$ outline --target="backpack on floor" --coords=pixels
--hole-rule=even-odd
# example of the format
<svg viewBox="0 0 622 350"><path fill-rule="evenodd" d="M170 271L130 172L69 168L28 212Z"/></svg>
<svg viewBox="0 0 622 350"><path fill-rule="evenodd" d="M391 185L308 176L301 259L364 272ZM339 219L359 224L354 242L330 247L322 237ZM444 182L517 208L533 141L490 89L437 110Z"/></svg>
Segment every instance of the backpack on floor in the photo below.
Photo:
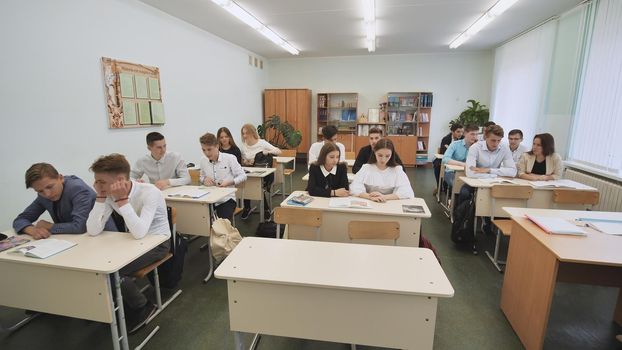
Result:
<svg viewBox="0 0 622 350"><path fill-rule="evenodd" d="M213 222L210 237L210 246L213 258L218 262L223 261L239 243L242 239L241 235L237 228L233 227L229 219L217 218Z"/></svg>
<svg viewBox="0 0 622 350"><path fill-rule="evenodd" d="M257 229L255 233L255 236L259 237L270 238L276 238L276 236L277 224L273 221L265 221L267 222L259 223ZM280 236L282 239L285 229L285 225L281 225L280 230Z"/></svg>
<svg viewBox="0 0 622 350"><path fill-rule="evenodd" d="M452 225L451 236L451 240L455 243L461 244L462 243L473 243L475 239L474 230L475 208L475 204L473 198L469 198L468 200L464 200L456 206L454 213L454 221Z"/></svg>

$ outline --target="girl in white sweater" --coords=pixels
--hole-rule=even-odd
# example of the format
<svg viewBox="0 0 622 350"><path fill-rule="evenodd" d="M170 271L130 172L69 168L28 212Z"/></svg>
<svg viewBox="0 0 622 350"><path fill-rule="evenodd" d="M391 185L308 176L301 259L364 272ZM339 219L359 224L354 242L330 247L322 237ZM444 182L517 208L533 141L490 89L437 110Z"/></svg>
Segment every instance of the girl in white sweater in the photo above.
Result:
<svg viewBox="0 0 622 350"><path fill-rule="evenodd" d="M377 202L385 202L389 200L414 198L414 194L408 178L402 167L396 163L394 146L391 140L387 139L381 139L374 147L373 152L368 163L364 165L359 171L350 187L350 194Z"/></svg>

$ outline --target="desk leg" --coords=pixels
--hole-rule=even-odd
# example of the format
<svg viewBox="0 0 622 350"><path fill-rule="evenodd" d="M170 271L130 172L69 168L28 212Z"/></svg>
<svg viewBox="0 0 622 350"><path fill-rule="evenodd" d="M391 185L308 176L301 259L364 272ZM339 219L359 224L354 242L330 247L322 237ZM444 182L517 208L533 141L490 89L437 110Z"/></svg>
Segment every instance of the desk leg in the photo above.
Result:
<svg viewBox="0 0 622 350"><path fill-rule="evenodd" d="M262 223L264 222L264 218L265 198L265 190L262 189L261 193L260 206L260 214L259 212L260 218L260 223Z"/></svg>
<svg viewBox="0 0 622 350"><path fill-rule="evenodd" d="M244 349L243 334L242 332L234 331L234 346L235 350L242 350Z"/></svg>
<svg viewBox="0 0 622 350"><path fill-rule="evenodd" d="M616 306L613 317L613 319L618 325L622 326L622 287L619 292L619 294Z"/></svg>
<svg viewBox="0 0 622 350"><path fill-rule="evenodd" d="M214 260L211 249L210 242L208 241L202 248L206 248L208 252L209 266L209 270L207 275L202 282L207 283L213 275L214 267ZM208 218L210 230L212 225L212 219L211 221L212 215L210 214L214 213L214 208L213 204L209 204L209 209ZM208 240L212 238L208 237Z"/></svg>
<svg viewBox="0 0 622 350"><path fill-rule="evenodd" d="M530 233L517 223L513 223L512 232L509 248L501 296L501 308L509 322L526 349L542 349L546 332L557 276L559 263L554 255L546 248Z"/></svg>
<svg viewBox="0 0 622 350"><path fill-rule="evenodd" d="M112 282L114 286L116 294L116 314L115 311L115 306L113 302L111 304L113 308L112 317L111 330L113 342L113 347L115 350L119 350L119 341L122 350L129 350L128 338L123 305L123 298L121 292L121 285L118 270L112 276L113 281ZM113 300L112 289L112 285L109 291L110 291L110 299ZM117 328L119 328L121 335L119 336Z"/></svg>

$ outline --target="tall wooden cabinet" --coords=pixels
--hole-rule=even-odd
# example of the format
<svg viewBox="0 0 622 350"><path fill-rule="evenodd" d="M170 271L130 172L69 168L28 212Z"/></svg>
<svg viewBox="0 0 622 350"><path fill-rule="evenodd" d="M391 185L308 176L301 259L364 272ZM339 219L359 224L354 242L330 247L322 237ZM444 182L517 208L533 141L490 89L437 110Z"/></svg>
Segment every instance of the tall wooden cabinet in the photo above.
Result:
<svg viewBox="0 0 622 350"><path fill-rule="evenodd" d="M266 89L264 92L264 121L273 115L278 115L282 121L286 121L296 129L301 131L302 135L302 142L297 148L297 153L307 153L311 143L311 90L307 89Z"/></svg>

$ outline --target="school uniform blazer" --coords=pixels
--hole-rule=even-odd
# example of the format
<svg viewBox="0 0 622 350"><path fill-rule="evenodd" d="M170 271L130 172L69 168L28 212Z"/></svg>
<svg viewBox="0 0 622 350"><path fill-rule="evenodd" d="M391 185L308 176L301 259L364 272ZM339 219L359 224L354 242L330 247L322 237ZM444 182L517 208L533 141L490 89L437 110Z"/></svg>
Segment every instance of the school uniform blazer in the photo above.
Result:
<svg viewBox="0 0 622 350"><path fill-rule="evenodd" d="M546 163L546 175L552 175L556 180L561 178L563 170L563 162L561 158L557 152L545 157ZM537 156L527 153L523 153L518 163L518 176L531 173L533 167Z"/></svg>
<svg viewBox="0 0 622 350"><path fill-rule="evenodd" d="M309 178L306 190L308 191L311 196L328 197L332 197L332 190L342 188L349 189L349 185L347 175L347 163L340 163L336 166L336 170L335 174L329 173L326 177L324 174L321 167L315 164L311 164L309 170Z"/></svg>

